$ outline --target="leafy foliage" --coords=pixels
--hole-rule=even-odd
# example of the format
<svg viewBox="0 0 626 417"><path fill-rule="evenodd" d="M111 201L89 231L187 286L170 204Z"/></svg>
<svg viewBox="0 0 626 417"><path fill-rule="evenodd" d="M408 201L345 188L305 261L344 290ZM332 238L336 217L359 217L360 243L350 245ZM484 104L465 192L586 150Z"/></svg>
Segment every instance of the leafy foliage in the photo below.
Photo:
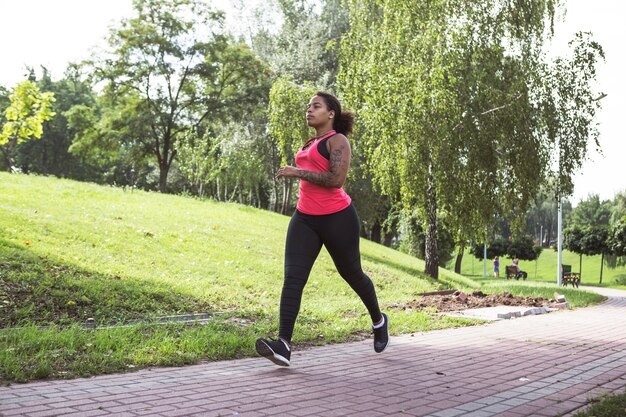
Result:
<svg viewBox="0 0 626 417"><path fill-rule="evenodd" d="M496 239L490 243L487 247L487 259L492 259L496 257L496 256L501 257L508 253L509 243L507 240L500 239ZM480 243L472 246L471 249L471 254L478 259L484 259L484 243Z"/></svg>
<svg viewBox="0 0 626 417"><path fill-rule="evenodd" d="M558 200L551 194L554 186L552 180L549 184L542 186L540 190L535 197L533 203L526 213L525 220L526 225L525 234L531 236L537 236L537 239L543 247L548 247L557 235L558 213ZM572 211L572 205L568 199L563 198L561 208L564 221L564 225L569 224L569 216ZM512 234L510 228L505 230L500 228L500 235L505 236L509 236ZM510 225L504 220L505 226Z"/></svg>
<svg viewBox="0 0 626 417"><path fill-rule="evenodd" d="M55 114L51 108L54 101L54 94L50 92L41 92L35 82L31 80L27 80L17 84L9 95L10 105L4 110L5 116L5 121L0 132L0 145L5 157L5 162L9 171L12 171L12 152L14 147L22 142L32 138L40 138L43 133L43 124L46 120L50 120Z"/></svg>
<svg viewBox="0 0 626 417"><path fill-rule="evenodd" d="M106 91L112 98L130 95L139 99L139 105L132 114L125 113L119 121L143 120L149 135L141 136L157 160L159 173L158 190L166 192L168 173L177 153L176 142L190 132L202 136L203 123L232 118L258 105L269 88L266 66L257 59L247 46L235 43L221 33L222 13L213 11L203 2L195 0L139 0L134 3L136 17L122 21L120 28L113 29L110 40L112 51L109 57L95 66L99 78L108 82Z"/></svg>
<svg viewBox="0 0 626 417"><path fill-rule="evenodd" d="M599 195L595 194L588 197L588 199L581 201L572 211L568 219L568 223L572 226L582 227L595 226L609 226L612 210L610 201L600 201Z"/></svg>
<svg viewBox="0 0 626 417"><path fill-rule="evenodd" d="M356 109L363 126L368 167L385 194L401 198L405 205L421 210L427 228L426 255L427 274L437 277L437 214L445 211L448 224L458 242L484 236L497 217L507 217L519 221L549 173L551 152L558 147L564 165L558 172L557 189L567 191L571 175L585 155L588 137L594 134L593 119L598 103L590 99L593 94L590 84L595 74L595 61L603 55L600 46L583 36L576 38L574 59L557 61L553 66L545 63L542 45L551 33L551 24L558 1L532 3L500 1L496 2L436 1L427 3L411 1L349 1L351 30L344 40L340 85L349 105ZM574 102L582 108L569 114Z"/></svg>
<svg viewBox="0 0 626 417"><path fill-rule="evenodd" d="M611 247L608 240L609 234L609 230L607 226L574 226L564 232L564 246L569 250L580 255L580 269L582 274L582 255L595 255L602 254L601 264L603 265L604 261L604 255L610 254ZM602 283L602 270L601 268L600 279L600 283Z"/></svg>
<svg viewBox="0 0 626 417"><path fill-rule="evenodd" d="M323 89L334 90L339 65L340 39L348 31L348 10L343 4L342 0L325 0L321 1L297 0L279 0L278 5L283 18L283 24L278 33L272 33L272 28L261 28L252 39L253 47L265 61L269 63L273 71L281 77L287 77L298 84L309 82Z"/></svg>
<svg viewBox="0 0 626 417"><path fill-rule="evenodd" d="M426 235L421 222L416 213L407 213L405 210L400 221L399 229L402 234L402 238L400 242L399 249L404 252L408 253L420 259L425 259ZM452 254L455 244L452 234L443 226L437 228L437 239L439 246L440 253L439 262L439 266L443 267L452 258Z"/></svg>
<svg viewBox="0 0 626 417"><path fill-rule="evenodd" d="M626 256L626 216L623 216L614 226L611 231L609 238L608 245L611 253L617 256L624 257Z"/></svg>
<svg viewBox="0 0 626 417"><path fill-rule="evenodd" d="M55 101L51 104L55 116L44 123L41 139L22 142L15 147L14 157L16 166L24 173L36 173L48 175L52 174L61 177L70 177L83 180L96 181L100 180L92 165L83 162L69 152L69 148L72 142L73 133L69 128L66 113L72 106L81 105L89 107L95 106L95 94L86 76L79 66L71 64L61 79L53 80L51 74L43 67L41 78L36 80L37 85L41 91L46 91L54 94ZM33 74L32 79L36 79Z"/></svg>
<svg viewBox="0 0 626 417"><path fill-rule="evenodd" d="M499 239L492 241L487 247L487 258L492 259L496 256L501 257L505 255L512 259L517 258L524 260L536 260L542 252L542 247L535 244L532 238L528 237L522 237L510 241ZM484 245L482 243L472 246L471 253L478 259L483 259L484 253Z"/></svg>
<svg viewBox="0 0 626 417"><path fill-rule="evenodd" d="M312 84L297 85L287 77L282 77L274 82L270 91L269 113L269 131L278 148L283 165L295 165L295 154L298 148L303 145L312 134L304 120L307 103L317 90ZM283 199L281 212L286 213L290 203L291 189L294 182L290 179L284 179L283 184Z"/></svg>
<svg viewBox="0 0 626 417"><path fill-rule="evenodd" d="M518 258L522 260L536 260L539 256L542 250L540 246L534 244L533 238L527 237L521 237L510 242L507 248L507 255L512 258Z"/></svg>
<svg viewBox="0 0 626 417"><path fill-rule="evenodd" d="M605 254L609 253L608 239L609 233L607 226L586 226L582 227L574 226L564 231L564 247L569 250L580 255L592 255Z"/></svg>

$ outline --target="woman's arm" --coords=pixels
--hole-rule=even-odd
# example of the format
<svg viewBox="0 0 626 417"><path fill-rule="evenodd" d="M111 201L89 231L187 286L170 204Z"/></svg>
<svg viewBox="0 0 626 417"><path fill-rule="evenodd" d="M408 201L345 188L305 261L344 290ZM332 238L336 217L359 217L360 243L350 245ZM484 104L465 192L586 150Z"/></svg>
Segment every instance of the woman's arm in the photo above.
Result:
<svg viewBox="0 0 626 417"><path fill-rule="evenodd" d="M342 187L346 180L351 158L351 150L350 145L346 137L340 133L330 138L327 143L328 143L330 155L330 170L327 172L315 172L301 169L289 166L281 167L276 174L276 178L287 177L296 177L322 186L336 188Z"/></svg>

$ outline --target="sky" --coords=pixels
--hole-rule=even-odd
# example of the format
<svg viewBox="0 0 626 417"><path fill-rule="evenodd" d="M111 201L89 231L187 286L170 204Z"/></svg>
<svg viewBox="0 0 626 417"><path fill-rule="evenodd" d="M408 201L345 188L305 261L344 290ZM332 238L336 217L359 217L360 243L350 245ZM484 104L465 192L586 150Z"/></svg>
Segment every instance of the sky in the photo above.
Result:
<svg viewBox="0 0 626 417"><path fill-rule="evenodd" d="M53 79L61 78L67 64L89 58L98 46L102 47L110 26L132 14L132 0L0 0L0 85L11 87L25 78L26 66L34 67L37 71L42 64L51 72ZM592 194L598 194L601 199L612 199L615 193L626 190L625 162L626 148L622 124L626 107L626 82L623 73L626 62L623 43L626 39L626 27L622 21L626 13L626 2L619 0L567 0L567 15L560 17L556 24L555 35L550 47L550 54L563 55L567 50L567 43L577 31L590 31L605 50L606 61L598 66L598 89L608 95L602 101L602 109L598 114L601 154L592 150L581 170L575 177L575 189L570 201L575 205ZM237 18L235 4L248 6L251 0L213 0L213 5L227 11L227 24L233 27L245 21Z"/></svg>

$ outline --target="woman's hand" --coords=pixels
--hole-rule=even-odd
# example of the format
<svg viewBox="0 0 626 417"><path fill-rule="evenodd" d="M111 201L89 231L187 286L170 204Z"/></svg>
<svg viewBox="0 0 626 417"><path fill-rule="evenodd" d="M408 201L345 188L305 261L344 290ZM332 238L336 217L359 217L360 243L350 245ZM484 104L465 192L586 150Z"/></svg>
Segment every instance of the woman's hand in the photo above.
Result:
<svg viewBox="0 0 626 417"><path fill-rule="evenodd" d="M298 168L290 166L285 166L279 168L275 176L276 180L284 177L288 177L299 178L300 176L299 172L301 171Z"/></svg>

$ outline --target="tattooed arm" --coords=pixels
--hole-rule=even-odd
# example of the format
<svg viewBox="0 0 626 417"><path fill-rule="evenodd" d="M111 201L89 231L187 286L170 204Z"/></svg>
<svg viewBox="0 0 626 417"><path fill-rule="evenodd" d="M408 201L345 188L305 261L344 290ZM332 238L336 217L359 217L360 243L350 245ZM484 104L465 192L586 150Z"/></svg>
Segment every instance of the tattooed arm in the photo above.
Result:
<svg viewBox="0 0 626 417"><path fill-rule="evenodd" d="M333 188L338 188L342 187L346 180L351 158L351 150L350 145L346 137L340 133L330 138L326 143L329 147L330 159L330 170L327 172L316 172L297 168L289 166L281 167L276 174L276 178L287 177L296 177L323 186Z"/></svg>

